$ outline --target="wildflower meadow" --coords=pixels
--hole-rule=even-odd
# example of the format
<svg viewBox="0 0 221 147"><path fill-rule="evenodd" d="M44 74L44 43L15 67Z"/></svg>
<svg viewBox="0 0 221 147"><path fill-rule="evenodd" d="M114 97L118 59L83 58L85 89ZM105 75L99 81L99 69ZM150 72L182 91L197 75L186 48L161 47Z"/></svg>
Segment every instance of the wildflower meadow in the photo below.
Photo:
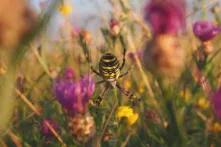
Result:
<svg viewBox="0 0 221 147"><path fill-rule="evenodd" d="M221 47L221 0L99 0L0 0L0 147L221 147Z"/></svg>

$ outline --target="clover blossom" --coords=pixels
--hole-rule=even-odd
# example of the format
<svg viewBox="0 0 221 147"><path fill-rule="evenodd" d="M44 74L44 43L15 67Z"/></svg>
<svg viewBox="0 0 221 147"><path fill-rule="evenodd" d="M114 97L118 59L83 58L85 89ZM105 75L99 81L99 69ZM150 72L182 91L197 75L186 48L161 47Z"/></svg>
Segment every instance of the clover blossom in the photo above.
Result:
<svg viewBox="0 0 221 147"><path fill-rule="evenodd" d="M208 41L212 39L218 35L221 31L221 27L215 25L211 22L207 21L198 21L194 23L193 26L193 30L194 34L199 40L204 41L202 42Z"/></svg>
<svg viewBox="0 0 221 147"><path fill-rule="evenodd" d="M53 91L55 96L59 102L68 112L69 113L74 114L78 113L82 113L86 111L88 102L91 96L92 96L95 89L95 83L91 76L90 75L86 75L81 78L78 80L72 79L71 76L73 75L70 69L68 70L66 70L66 72L63 76L56 79L53 85Z"/></svg>
<svg viewBox="0 0 221 147"><path fill-rule="evenodd" d="M185 24L185 4L183 0L151 0L146 6L144 10L145 12L145 20L149 22L152 28L152 31L154 35L165 34L175 34L184 28Z"/></svg>

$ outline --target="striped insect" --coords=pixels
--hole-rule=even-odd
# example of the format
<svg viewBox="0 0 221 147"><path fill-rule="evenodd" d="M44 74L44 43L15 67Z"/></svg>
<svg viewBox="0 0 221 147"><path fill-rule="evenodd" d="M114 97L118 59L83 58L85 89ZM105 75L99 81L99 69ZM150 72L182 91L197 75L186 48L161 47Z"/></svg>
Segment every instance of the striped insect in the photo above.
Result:
<svg viewBox="0 0 221 147"><path fill-rule="evenodd" d="M124 73L122 75L122 71L125 65L126 59L126 46L122 37L123 36L120 36L120 40L122 44L123 48L123 59L121 64L120 62L114 54L110 53L104 53L101 57L99 63L99 69L98 71L92 66L91 61L89 54L89 51L87 46L88 45L83 42L84 51L86 56L86 58L90 65L91 70L97 75L102 78L102 80L96 83L99 84L104 83L105 86L103 90L99 96L97 98L93 99L92 104L98 106L100 105L103 99L103 97L110 87L111 88L117 88L121 91L120 92L129 97L129 100L132 101L136 99L137 100L139 99L131 92L126 90L122 87L120 85L118 81L118 79L123 77L129 73L129 69Z"/></svg>
<svg viewBox="0 0 221 147"><path fill-rule="evenodd" d="M125 59L123 59L123 62L120 66L120 63L116 56L110 53L105 53L101 58L99 64L99 71L96 71L92 66L92 71L102 78L103 80L98 83L101 83L106 82L110 84L114 87L117 83L117 80L127 74L129 72L125 72L127 73L121 75L121 71L123 68L125 64Z"/></svg>
<svg viewBox="0 0 221 147"><path fill-rule="evenodd" d="M101 101L102 103L103 97L104 95L109 88L117 88L124 94L130 98L130 99L135 98L134 94L128 91L127 91L119 85L118 80L120 78L128 74L129 70L126 72L122 74L121 73L122 70L125 64L125 57L126 51L124 51L123 56L123 61L121 65L120 63L116 56L110 53L106 53L103 55L102 56L99 62L99 71L96 70L92 67L91 66L92 71L102 78L103 79L96 84L105 83L105 87L103 91L100 96L93 101L96 105L100 105Z"/></svg>
<svg viewBox="0 0 221 147"><path fill-rule="evenodd" d="M122 93L127 96L132 103L135 104L135 100L140 100L131 92L126 90L122 87L120 85L118 81L118 79L123 77L129 73L129 69L124 73L122 75L122 71L125 65L126 57L125 59L126 54L126 50L124 47L123 54L123 60L121 64L120 62L114 54L110 53L106 53L101 56L99 63L99 71L96 70L91 66L92 71L102 78L102 80L96 83L98 84L105 83L105 87L100 96L93 100L94 104L95 104L98 106L99 106L103 99L103 97L109 88L115 88L115 87L119 89L121 93Z"/></svg>

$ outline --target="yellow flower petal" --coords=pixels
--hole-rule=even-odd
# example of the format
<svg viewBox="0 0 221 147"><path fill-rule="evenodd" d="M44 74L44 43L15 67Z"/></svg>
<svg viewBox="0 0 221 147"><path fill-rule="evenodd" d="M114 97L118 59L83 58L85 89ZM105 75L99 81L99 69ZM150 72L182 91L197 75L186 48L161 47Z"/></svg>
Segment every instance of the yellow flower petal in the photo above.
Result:
<svg viewBox="0 0 221 147"><path fill-rule="evenodd" d="M116 113L116 117L119 119L124 118L128 119L127 120L128 125L133 125L137 120L139 116L138 117L138 113L134 113L132 108L128 106L121 106L119 107L118 108Z"/></svg>
<svg viewBox="0 0 221 147"><path fill-rule="evenodd" d="M216 132L220 132L221 130L221 124L217 122L213 123L212 126L211 131Z"/></svg>
<svg viewBox="0 0 221 147"><path fill-rule="evenodd" d="M120 119L123 117L128 117L132 115L133 113L133 109L127 106L121 106L119 107L118 108L116 113L116 117Z"/></svg>
<svg viewBox="0 0 221 147"><path fill-rule="evenodd" d="M197 103L198 106L202 109L207 109L209 106L209 101L208 100L204 98L200 98Z"/></svg>
<svg viewBox="0 0 221 147"><path fill-rule="evenodd" d="M59 11L61 14L66 16L67 15L71 14L72 13L72 9L71 5L63 4L65 5L60 6Z"/></svg>
<svg viewBox="0 0 221 147"><path fill-rule="evenodd" d="M129 125L133 125L137 120L139 116L138 113L132 113L134 114L129 117L128 118L128 123Z"/></svg>

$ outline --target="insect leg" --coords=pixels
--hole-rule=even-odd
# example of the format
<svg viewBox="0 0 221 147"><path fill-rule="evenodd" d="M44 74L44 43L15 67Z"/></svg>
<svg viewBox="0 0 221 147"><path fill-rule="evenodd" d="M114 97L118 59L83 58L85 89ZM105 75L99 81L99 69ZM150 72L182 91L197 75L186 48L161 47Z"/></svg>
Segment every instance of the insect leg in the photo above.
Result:
<svg viewBox="0 0 221 147"><path fill-rule="evenodd" d="M101 95L100 95L95 99L94 99L92 103L94 103L92 104L96 106L100 106L100 105L103 99L103 97L109 88L109 86L106 86L102 92Z"/></svg>
<svg viewBox="0 0 221 147"><path fill-rule="evenodd" d="M105 80L101 80L101 81L96 82L96 85L98 85L105 82Z"/></svg>
<svg viewBox="0 0 221 147"><path fill-rule="evenodd" d="M132 102L132 105L136 105L137 102L141 100L135 96L134 93L126 90L119 85L119 83L117 83L116 86L120 91L121 92L129 98L130 102Z"/></svg>
<svg viewBox="0 0 221 147"><path fill-rule="evenodd" d="M93 72L97 75L101 77L102 77L100 73L95 69L94 68L92 65L90 67L92 71Z"/></svg>
<svg viewBox="0 0 221 147"><path fill-rule="evenodd" d="M121 78L125 76L130 72L131 68L129 68L126 72L120 75L119 78Z"/></svg>
<svg viewBox="0 0 221 147"><path fill-rule="evenodd" d="M122 93L127 96L130 96L130 92L126 90L122 87L118 84L120 83L117 83L116 86L120 91Z"/></svg>

